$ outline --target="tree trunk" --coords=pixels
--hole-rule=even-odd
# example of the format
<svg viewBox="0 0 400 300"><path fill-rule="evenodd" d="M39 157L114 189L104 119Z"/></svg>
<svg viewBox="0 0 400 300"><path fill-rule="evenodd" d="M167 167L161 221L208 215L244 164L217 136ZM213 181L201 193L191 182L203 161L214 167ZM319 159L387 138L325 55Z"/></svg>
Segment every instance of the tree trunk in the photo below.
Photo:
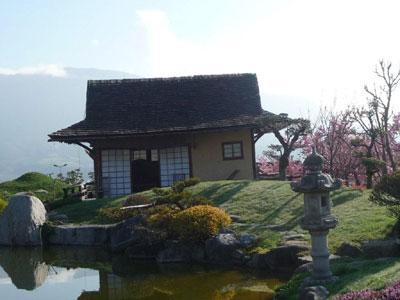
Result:
<svg viewBox="0 0 400 300"><path fill-rule="evenodd" d="M392 152L388 135L388 133L386 133L385 136L385 142L388 156L391 164L392 170L394 172L395 172L397 168L396 167L396 163L393 157L393 156Z"/></svg>
<svg viewBox="0 0 400 300"><path fill-rule="evenodd" d="M371 172L368 170L367 169L366 176L366 185L367 189L371 189L372 188L372 184L373 172Z"/></svg>
<svg viewBox="0 0 400 300"><path fill-rule="evenodd" d="M283 153L279 160L279 178L282 180L286 180L286 170L289 165L289 155Z"/></svg>
<svg viewBox="0 0 400 300"><path fill-rule="evenodd" d="M367 164L366 169L366 185L367 189L371 189L372 187L372 181L374 172L372 166L371 166ZM371 141L367 149L367 151L366 158L368 159L372 158L372 151L375 144L375 140L371 140Z"/></svg>
<svg viewBox="0 0 400 300"><path fill-rule="evenodd" d="M385 139L381 134L382 151L382 159L385 163L384 167L383 165L382 168L382 173L383 175L387 175L387 163L386 150L387 152L386 147Z"/></svg>

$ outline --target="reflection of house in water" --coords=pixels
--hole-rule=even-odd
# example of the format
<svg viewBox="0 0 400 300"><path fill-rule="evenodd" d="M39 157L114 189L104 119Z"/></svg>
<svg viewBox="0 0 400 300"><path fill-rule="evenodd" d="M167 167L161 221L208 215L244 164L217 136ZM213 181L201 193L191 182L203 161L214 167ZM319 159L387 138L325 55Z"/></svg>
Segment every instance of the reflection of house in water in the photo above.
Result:
<svg viewBox="0 0 400 300"><path fill-rule="evenodd" d="M78 300L114 300L137 299L257 299L272 300L274 295L273 289L282 283L277 279L257 279L247 274L236 271L232 271L193 269L182 269L168 270L158 269L158 272L144 272L140 270L127 276L126 275L120 276L103 271L99 271L100 287L99 291L92 291L84 292L79 296Z"/></svg>
<svg viewBox="0 0 400 300"><path fill-rule="evenodd" d="M172 296L172 293L164 292L158 289L153 285L154 281L149 278L151 280L135 280L131 278L126 278L110 273L112 274L103 271L99 271L100 288L99 291L83 291L78 300L109 300L138 299L168 299L168 296Z"/></svg>

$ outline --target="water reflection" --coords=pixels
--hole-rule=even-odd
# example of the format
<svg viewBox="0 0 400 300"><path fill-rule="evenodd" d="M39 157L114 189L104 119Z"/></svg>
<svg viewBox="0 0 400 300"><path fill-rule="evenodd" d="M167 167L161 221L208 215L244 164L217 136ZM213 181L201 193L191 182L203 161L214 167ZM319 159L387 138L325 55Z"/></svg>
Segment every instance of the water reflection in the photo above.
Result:
<svg viewBox="0 0 400 300"><path fill-rule="evenodd" d="M158 265L154 263L133 263L127 260L123 256L113 257L108 253L99 249L83 248L64 248L48 248L45 252L40 248L35 249L23 248L0 248L0 293L2 299L58 299L102 300L109 299L224 299L272 299L274 289L281 284L280 280L238 271L232 271L217 269L210 269L200 266L172 265Z"/></svg>
<svg viewBox="0 0 400 300"><path fill-rule="evenodd" d="M40 248L35 248L31 249L25 248L0 248L0 264L4 271L18 289L33 290L37 288L43 284L48 274L49 266L43 262L42 251Z"/></svg>

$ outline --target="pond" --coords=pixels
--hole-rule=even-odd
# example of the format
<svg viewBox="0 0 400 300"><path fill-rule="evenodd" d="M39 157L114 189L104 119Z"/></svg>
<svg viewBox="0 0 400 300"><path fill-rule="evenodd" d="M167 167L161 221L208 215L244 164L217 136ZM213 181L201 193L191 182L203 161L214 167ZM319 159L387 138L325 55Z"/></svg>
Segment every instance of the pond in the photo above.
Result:
<svg viewBox="0 0 400 300"><path fill-rule="evenodd" d="M182 299L248 299L267 300L273 298L273 290L284 283L284 279L272 278L266 274L256 274L241 270L227 270L196 265L175 265L167 264L159 265L153 262L135 262L129 261L123 256L115 256L103 250L92 248L52 247L45 250L41 248L14 248L0 247L0 299L14 300L35 299L39 300L88 299Z"/></svg>

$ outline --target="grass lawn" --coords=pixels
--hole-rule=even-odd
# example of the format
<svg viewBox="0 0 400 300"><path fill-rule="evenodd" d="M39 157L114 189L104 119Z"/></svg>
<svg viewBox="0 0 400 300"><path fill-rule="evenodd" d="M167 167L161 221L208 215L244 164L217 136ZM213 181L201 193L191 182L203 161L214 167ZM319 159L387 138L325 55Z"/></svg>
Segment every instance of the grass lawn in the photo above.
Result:
<svg viewBox="0 0 400 300"><path fill-rule="evenodd" d="M336 295L345 293L351 291L357 291L367 289L381 289L400 280L400 258L382 258L373 260L357 259L350 259L344 258L332 262L332 270L335 275L338 276L338 280L333 284L326 286L330 293L330 298ZM292 300L297 299L299 286L305 277L311 274L301 274L295 276L285 285L281 287L280 296L278 299Z"/></svg>
<svg viewBox="0 0 400 300"><path fill-rule="evenodd" d="M291 191L289 183L277 181L259 181L239 180L232 181L203 182L191 188L193 192L207 197L230 214L240 216L240 223L234 223L233 227L240 232L254 233L261 238L261 246L268 248L274 247L282 240L282 231L267 229L271 225L278 225L283 231L304 232L298 225L299 220L303 213L303 201L302 196ZM368 201L369 191L363 191L348 189L342 189L332 193L333 209L334 214L339 218L339 226L330 232L329 239L330 247L333 252L343 241L358 243L367 240L385 238L390 232L395 223L395 219L387 215L385 208L377 206ZM67 215L72 223L99 223L98 209L102 207L111 207L120 206L125 197L120 198L103 199L64 206L56 211ZM149 191L143 193L151 197L153 192Z"/></svg>
<svg viewBox="0 0 400 300"><path fill-rule="evenodd" d="M62 197L63 193L62 188L65 187L65 184L59 180L55 179L55 180L44 174L39 173L35 172L31 172L23 175L16 179L0 183L0 197L8 196L20 192L32 192L36 195L43 201L50 201L54 198L58 198ZM46 193L40 192L39 190L44 190L48 192Z"/></svg>

